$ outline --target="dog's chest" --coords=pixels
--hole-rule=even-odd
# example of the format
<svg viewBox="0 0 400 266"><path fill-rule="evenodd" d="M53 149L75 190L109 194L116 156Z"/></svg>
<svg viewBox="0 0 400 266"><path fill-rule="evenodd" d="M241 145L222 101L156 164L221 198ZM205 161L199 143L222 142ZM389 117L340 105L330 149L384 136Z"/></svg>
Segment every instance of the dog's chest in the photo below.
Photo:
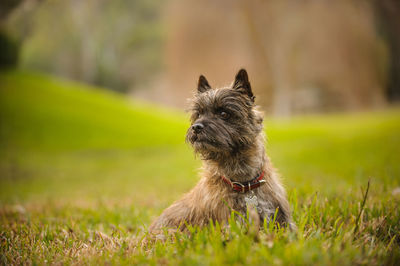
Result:
<svg viewBox="0 0 400 266"><path fill-rule="evenodd" d="M234 209L238 211L243 215L246 215L247 211L247 208L255 208L260 216L260 220L264 220L266 217L268 221L270 216L274 215L275 211L275 207L263 194L253 191L248 192L234 195L235 199Z"/></svg>

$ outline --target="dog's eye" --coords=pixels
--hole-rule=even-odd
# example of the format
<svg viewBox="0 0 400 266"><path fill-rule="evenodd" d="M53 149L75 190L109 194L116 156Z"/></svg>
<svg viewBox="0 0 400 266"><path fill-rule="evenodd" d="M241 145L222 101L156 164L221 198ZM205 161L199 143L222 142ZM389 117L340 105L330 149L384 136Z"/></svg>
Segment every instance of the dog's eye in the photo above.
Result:
<svg viewBox="0 0 400 266"><path fill-rule="evenodd" d="M221 111L220 114L221 118L224 119L228 119L229 117L229 113L225 112L226 111Z"/></svg>
<svg viewBox="0 0 400 266"><path fill-rule="evenodd" d="M195 120L199 118L199 114L197 112L193 112L195 113L192 113L191 118L191 120L195 121Z"/></svg>

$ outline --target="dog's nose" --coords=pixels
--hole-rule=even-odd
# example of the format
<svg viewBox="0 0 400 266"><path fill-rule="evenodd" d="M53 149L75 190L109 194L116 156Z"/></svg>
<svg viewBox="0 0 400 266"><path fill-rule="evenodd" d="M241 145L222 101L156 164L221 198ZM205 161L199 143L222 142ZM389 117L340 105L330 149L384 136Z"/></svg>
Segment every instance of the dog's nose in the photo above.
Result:
<svg viewBox="0 0 400 266"><path fill-rule="evenodd" d="M196 123L192 125L192 129L196 132L194 133L198 133L200 132L204 129L204 125L201 123Z"/></svg>

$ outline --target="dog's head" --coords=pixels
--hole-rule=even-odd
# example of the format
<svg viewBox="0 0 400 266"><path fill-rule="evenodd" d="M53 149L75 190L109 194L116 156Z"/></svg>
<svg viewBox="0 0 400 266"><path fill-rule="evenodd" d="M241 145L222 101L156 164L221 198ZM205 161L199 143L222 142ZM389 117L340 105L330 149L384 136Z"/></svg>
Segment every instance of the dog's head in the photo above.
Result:
<svg viewBox="0 0 400 266"><path fill-rule="evenodd" d="M255 109L254 98L246 70L242 69L237 74L232 87L212 89L205 77L201 75L198 84L198 91L192 102L191 111L191 125L187 132L186 139L193 147L196 153L198 153L205 159L212 159L222 156L228 156L247 149L253 145L257 136L262 132L262 114Z"/></svg>

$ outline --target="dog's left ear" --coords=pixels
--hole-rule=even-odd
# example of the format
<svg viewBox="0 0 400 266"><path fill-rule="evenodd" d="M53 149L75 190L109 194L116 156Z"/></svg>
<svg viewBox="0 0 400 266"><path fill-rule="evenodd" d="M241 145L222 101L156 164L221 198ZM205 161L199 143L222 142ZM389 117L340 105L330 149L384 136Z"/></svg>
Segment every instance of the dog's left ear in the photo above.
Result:
<svg viewBox="0 0 400 266"><path fill-rule="evenodd" d="M254 103L255 97L252 92L250 83L248 79L248 75L246 70L244 69L240 69L235 78L234 85L233 83L232 89L238 90L239 91L249 96L249 97Z"/></svg>

